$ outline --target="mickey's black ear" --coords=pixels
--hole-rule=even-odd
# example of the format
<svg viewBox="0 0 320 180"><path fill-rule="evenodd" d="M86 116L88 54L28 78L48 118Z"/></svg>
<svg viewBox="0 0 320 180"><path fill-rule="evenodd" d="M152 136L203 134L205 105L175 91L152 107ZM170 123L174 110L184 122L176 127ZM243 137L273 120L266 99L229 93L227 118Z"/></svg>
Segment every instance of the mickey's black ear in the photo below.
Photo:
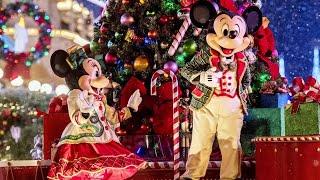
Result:
<svg viewBox="0 0 320 180"><path fill-rule="evenodd" d="M262 13L258 7L256 6L250 6L243 12L242 16L245 20L248 28L248 33L251 34L257 31L262 24Z"/></svg>
<svg viewBox="0 0 320 180"><path fill-rule="evenodd" d="M66 77L66 76L71 70L71 68L66 60L69 56L69 55L66 51L62 50L56 50L52 55L50 61L51 67L54 73L58 76L62 78Z"/></svg>
<svg viewBox="0 0 320 180"><path fill-rule="evenodd" d="M209 20L214 18L217 14L217 12L213 4L206 0L199 0L193 5L192 6L190 12L190 18L193 25L200 28L208 28Z"/></svg>

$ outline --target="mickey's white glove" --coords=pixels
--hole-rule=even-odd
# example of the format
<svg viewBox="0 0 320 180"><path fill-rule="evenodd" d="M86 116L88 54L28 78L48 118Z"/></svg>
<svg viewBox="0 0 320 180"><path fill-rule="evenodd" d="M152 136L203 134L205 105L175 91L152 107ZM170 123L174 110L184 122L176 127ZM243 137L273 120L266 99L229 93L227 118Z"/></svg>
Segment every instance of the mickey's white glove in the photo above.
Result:
<svg viewBox="0 0 320 180"><path fill-rule="evenodd" d="M84 113L88 113L92 114L94 111L94 97L93 95L89 95L88 92L89 91L83 91L80 95L78 100L77 103L79 107L80 111L80 112Z"/></svg>
<svg viewBox="0 0 320 180"><path fill-rule="evenodd" d="M138 108L140 104L142 101L141 94L140 96L140 91L138 90L136 90L130 97L128 101L127 107L131 108L135 111L133 112L137 112L138 110Z"/></svg>
<svg viewBox="0 0 320 180"><path fill-rule="evenodd" d="M219 85L219 80L222 76L222 72L215 72L214 69L211 68L205 72L202 72L200 75L200 83L205 85L209 87L218 87Z"/></svg>

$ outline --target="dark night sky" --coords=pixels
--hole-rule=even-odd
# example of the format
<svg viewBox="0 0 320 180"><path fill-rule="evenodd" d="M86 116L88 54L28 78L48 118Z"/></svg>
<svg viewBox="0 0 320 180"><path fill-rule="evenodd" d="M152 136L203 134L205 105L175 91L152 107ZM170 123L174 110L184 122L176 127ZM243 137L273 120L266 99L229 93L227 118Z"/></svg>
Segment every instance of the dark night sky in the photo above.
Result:
<svg viewBox="0 0 320 180"><path fill-rule="evenodd" d="M264 15L268 17L271 21L270 25L275 35L277 42L277 47L279 54L283 56L285 62L286 76L290 79L295 76L301 76L305 77L312 74L314 47L320 47L320 0L263 0L263 5L262 10Z"/></svg>

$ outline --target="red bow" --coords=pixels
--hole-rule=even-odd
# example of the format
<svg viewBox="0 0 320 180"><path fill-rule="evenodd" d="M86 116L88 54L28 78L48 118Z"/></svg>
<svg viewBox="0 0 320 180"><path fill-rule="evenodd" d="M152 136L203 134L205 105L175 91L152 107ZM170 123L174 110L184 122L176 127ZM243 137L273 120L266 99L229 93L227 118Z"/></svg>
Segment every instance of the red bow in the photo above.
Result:
<svg viewBox="0 0 320 180"><path fill-rule="evenodd" d="M294 78L292 83L292 87L289 88L291 93L293 97L292 103L293 103L292 109L292 113L294 113L298 112L300 105L300 103L313 102L315 102L320 103L320 90L319 85L314 77L310 76L309 76L305 82L302 77L296 77Z"/></svg>

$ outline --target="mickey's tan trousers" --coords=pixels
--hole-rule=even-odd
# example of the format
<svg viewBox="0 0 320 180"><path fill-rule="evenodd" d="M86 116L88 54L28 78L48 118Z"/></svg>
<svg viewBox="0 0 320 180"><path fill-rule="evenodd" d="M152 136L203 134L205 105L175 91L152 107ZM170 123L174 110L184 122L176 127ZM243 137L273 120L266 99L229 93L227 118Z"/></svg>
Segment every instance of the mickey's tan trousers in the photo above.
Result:
<svg viewBox="0 0 320 180"><path fill-rule="evenodd" d="M186 167L186 172L181 176L193 179L199 179L205 175L207 169L210 156L212 150L212 146L215 136L217 136L218 141L222 156L222 159L220 171L220 179L235 179L240 177L241 169L241 154L240 135L243 122L243 113L240 100L237 96L233 98L222 96L214 96L210 99L209 103L199 110L193 110L193 121L192 140L187 162Z"/></svg>

